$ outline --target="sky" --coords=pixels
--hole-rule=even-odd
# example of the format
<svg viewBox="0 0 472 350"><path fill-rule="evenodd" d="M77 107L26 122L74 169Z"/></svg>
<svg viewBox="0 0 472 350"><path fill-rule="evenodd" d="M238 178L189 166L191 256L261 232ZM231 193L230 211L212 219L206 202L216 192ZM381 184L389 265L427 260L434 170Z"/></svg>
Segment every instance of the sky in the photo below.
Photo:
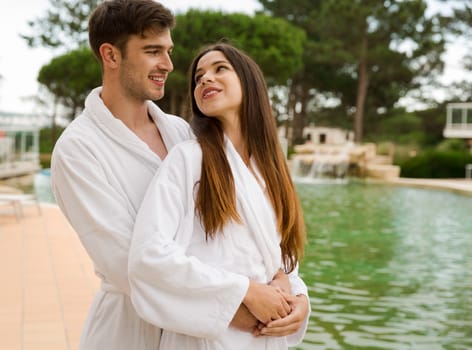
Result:
<svg viewBox="0 0 472 350"><path fill-rule="evenodd" d="M43 16L49 6L49 0L17 0L13 1L3 1L0 7L0 48L0 112L35 113L36 107L30 97L36 95L38 89L37 76L41 67L46 64L54 57L55 53L48 49L42 48L29 48L26 43L19 35L20 33L29 34L30 30L27 22ZM252 14L255 10L260 9L260 4L255 0L239 0L235 1L221 0L161 0L162 3L176 13L185 12L189 7L220 10L227 12L241 12ZM460 62L465 50L462 45L452 45L445 56L446 62L446 69L442 79L444 83L462 79L467 74L462 70ZM441 11L440 5L435 5L431 11ZM435 0L429 0L434 4Z"/></svg>

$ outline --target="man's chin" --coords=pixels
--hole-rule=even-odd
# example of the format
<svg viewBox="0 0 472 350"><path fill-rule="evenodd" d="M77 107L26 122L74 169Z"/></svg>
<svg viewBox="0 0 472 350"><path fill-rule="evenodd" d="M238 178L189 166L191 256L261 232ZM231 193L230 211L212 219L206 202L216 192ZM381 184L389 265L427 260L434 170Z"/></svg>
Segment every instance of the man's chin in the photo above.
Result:
<svg viewBox="0 0 472 350"><path fill-rule="evenodd" d="M156 93L152 95L150 99L153 101L157 101L163 98L164 96L164 91L161 92L157 93Z"/></svg>

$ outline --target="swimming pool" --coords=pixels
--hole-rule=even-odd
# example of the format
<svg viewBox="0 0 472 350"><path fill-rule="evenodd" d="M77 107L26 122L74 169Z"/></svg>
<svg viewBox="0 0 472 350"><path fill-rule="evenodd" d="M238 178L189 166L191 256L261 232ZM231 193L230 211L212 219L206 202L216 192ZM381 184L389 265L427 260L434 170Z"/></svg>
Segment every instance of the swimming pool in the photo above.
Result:
<svg viewBox="0 0 472 350"><path fill-rule="evenodd" d="M309 288L313 312L310 319L309 330L304 342L298 349L472 349L472 197L445 191L356 183L343 186L335 185L297 185L303 204L307 224L309 241L300 271Z"/></svg>
<svg viewBox="0 0 472 350"><path fill-rule="evenodd" d="M55 203L55 199L51 187L51 176L50 169L46 168L35 174L33 180L33 189L39 201L43 203Z"/></svg>

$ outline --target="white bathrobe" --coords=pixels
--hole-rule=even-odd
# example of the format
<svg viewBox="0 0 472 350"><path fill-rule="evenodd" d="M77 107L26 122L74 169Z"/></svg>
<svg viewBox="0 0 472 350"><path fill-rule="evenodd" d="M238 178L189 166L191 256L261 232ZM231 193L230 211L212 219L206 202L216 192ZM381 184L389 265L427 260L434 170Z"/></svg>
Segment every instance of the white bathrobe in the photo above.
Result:
<svg viewBox="0 0 472 350"><path fill-rule="evenodd" d="M213 239L206 240L204 230L195 212L195 197L201 172L201 148L195 140L179 144L168 155L149 187L137 217L129 258L129 275L132 288L132 300L139 314L149 321L164 328L160 350L237 350L255 349L279 350L301 342L306 330L306 323L296 334L289 337L255 337L246 332L241 332L229 327L229 323L219 324L223 311L220 307L228 297L218 291L208 294L221 279L222 270L241 274L261 283L268 283L282 265L281 259L280 240L272 207L263 187L263 178L257 174L259 182L246 166L228 139L226 139L226 152L235 180L237 207L243 223L230 223ZM176 318L166 313L166 303L169 299L175 301L174 308L183 317ZM170 255L176 244L180 245L191 258L185 259ZM213 312L209 319L204 319L194 310L210 307ZM203 263L216 269L205 275L195 273ZM295 282L294 293L306 293L306 289L298 290ZM161 278L148 279L153 273ZM211 331L214 326L217 332Z"/></svg>

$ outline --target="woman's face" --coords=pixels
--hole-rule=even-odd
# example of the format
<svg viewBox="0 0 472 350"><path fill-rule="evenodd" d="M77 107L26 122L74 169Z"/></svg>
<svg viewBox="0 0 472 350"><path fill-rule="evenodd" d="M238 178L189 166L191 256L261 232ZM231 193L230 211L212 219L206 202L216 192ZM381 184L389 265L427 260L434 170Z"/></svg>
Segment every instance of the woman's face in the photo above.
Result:
<svg viewBox="0 0 472 350"><path fill-rule="evenodd" d="M197 106L204 115L217 118L224 122L229 122L234 121L234 118L239 118L240 109L242 102L242 89L240 80L233 67L221 51L210 51L200 58L197 64L194 76L195 83L194 96Z"/></svg>

